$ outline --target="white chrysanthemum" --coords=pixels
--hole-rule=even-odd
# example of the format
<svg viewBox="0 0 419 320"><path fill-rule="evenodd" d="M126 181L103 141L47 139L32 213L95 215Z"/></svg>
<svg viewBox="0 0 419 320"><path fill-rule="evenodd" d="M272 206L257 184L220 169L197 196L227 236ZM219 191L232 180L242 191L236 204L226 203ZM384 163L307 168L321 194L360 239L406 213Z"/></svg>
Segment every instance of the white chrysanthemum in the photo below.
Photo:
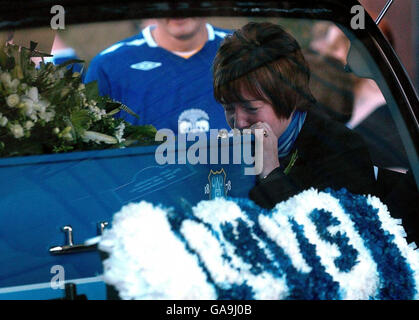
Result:
<svg viewBox="0 0 419 320"><path fill-rule="evenodd" d="M16 107L19 103L20 102L20 98L18 94L11 94L6 98L6 102L9 107L12 108Z"/></svg>
<svg viewBox="0 0 419 320"><path fill-rule="evenodd" d="M24 132L23 127L19 124L10 124L9 127L9 129L14 137L18 139L24 136Z"/></svg>
<svg viewBox="0 0 419 320"><path fill-rule="evenodd" d="M382 224L383 229L390 233L390 234L394 235L394 241L393 241L400 251L402 255L406 260L409 264L411 269L413 272L413 276L416 282L416 294L415 299L419 301L419 252L415 243L408 244L406 240L406 233L402 225L402 221L393 218L390 214L386 205L381 202L377 197L372 196L368 196L368 204L378 209L378 215Z"/></svg>
<svg viewBox="0 0 419 320"><path fill-rule="evenodd" d="M116 287L122 299L216 299L216 293L213 286L207 282L207 277L198 262L197 256L188 252L183 242L173 233L165 211L142 200L139 204L130 204L124 207L114 216L111 229L106 229L99 244L101 250L110 253L109 258L104 261L104 281Z"/></svg>

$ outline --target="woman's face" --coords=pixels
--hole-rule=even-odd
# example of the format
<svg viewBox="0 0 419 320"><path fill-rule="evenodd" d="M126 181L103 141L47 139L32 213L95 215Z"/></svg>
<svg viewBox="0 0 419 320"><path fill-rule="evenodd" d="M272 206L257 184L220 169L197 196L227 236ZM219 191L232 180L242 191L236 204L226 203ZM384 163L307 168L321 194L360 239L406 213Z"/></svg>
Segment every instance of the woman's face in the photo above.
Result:
<svg viewBox="0 0 419 320"><path fill-rule="evenodd" d="M271 104L261 100L257 100L249 96L244 95L246 102L239 102L226 105L223 105L227 122L231 128L240 130L248 128L258 122L263 122L269 125L278 139L288 126L291 120L291 115L288 119L284 118L278 118Z"/></svg>

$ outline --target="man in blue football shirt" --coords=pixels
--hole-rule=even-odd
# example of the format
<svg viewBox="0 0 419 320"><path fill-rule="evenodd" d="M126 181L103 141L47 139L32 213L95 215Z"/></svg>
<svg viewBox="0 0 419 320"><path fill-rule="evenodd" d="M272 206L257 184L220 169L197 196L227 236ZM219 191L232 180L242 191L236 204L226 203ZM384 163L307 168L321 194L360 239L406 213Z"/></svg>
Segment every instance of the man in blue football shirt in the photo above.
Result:
<svg viewBox="0 0 419 320"><path fill-rule="evenodd" d="M98 81L100 93L123 103L140 116L137 118L125 112L121 112L120 116L133 124L153 124L157 129L166 128L171 129L174 133L204 132L214 129L228 128L222 107L216 102L213 96L211 66L219 45L228 32L214 27L206 22L205 18L168 18L156 20L156 24L147 26L139 34L119 42L99 53L91 62L87 73L85 82Z"/></svg>

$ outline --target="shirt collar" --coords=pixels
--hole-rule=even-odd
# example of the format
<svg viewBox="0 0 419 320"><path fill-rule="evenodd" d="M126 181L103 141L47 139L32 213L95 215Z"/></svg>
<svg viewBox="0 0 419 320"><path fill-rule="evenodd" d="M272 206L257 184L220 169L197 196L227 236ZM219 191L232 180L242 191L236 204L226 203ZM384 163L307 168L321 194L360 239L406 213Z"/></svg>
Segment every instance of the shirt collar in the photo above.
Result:
<svg viewBox="0 0 419 320"><path fill-rule="evenodd" d="M153 25L150 25L148 26L142 30L142 34L145 40L149 47L158 47L158 44L157 44L152 36L151 31L157 26ZM206 25L208 37L208 41L212 41L215 39L215 35L213 27L209 24L207 23Z"/></svg>

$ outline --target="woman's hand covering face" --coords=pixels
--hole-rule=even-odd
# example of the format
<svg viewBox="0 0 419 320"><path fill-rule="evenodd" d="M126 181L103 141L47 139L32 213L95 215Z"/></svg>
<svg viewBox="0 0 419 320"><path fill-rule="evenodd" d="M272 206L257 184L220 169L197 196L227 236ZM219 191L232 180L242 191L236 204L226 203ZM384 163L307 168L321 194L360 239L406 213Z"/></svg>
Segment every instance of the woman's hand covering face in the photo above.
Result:
<svg viewBox="0 0 419 320"><path fill-rule="evenodd" d="M272 170L279 166L278 153L278 139L288 126L291 120L292 116L287 119L279 118L270 104L261 100L254 100L250 99L245 101L224 105L226 119L231 128L242 130L245 129L251 129L257 140L262 139L263 140L258 142L263 145L263 169L261 175L259 176L264 177L269 174ZM255 129L262 129L264 134L260 135L255 135Z"/></svg>

